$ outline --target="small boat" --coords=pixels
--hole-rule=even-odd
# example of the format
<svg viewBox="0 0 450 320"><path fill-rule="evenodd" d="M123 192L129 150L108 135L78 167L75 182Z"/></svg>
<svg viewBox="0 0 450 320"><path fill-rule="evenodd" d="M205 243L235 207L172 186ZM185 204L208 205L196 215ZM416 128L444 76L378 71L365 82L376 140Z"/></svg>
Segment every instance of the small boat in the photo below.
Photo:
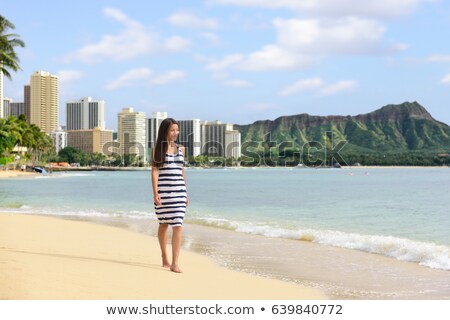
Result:
<svg viewBox="0 0 450 320"><path fill-rule="evenodd" d="M38 173L45 174L47 174L47 172L44 168L38 167L34 166L36 167L33 167L33 170Z"/></svg>

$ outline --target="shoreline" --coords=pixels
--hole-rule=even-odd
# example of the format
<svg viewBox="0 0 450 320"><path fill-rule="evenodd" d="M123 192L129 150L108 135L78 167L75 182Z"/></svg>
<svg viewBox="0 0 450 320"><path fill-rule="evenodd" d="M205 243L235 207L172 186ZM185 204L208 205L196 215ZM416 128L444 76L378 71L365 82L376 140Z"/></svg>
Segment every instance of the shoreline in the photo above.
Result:
<svg viewBox="0 0 450 320"><path fill-rule="evenodd" d="M323 295L321 299L342 300L401 300L408 299L423 300L450 299L450 272L421 266L414 262L402 261L382 255L344 248L335 247L312 242L281 238L273 238L198 225L186 223L183 238L181 266L185 272L192 263L190 259L184 259L192 253L201 256L220 269L256 278L278 281L290 285L298 285L302 288L317 290ZM71 222L81 222L93 225L110 227L139 235L153 241L152 247L153 253L147 248L142 256L149 255L156 259L154 265L158 266L159 248L157 242L157 221L150 218L139 220L124 217L108 218L93 218L77 216L48 216L40 214L28 214L20 213L16 215L34 216ZM0 215L0 261L2 260L1 225L2 220ZM241 299L230 294L223 299ZM286 299L286 297L277 295L269 299ZM242 299L262 299L252 295ZM134 246L133 242L128 241L128 246ZM214 279L205 282L214 283Z"/></svg>
<svg viewBox="0 0 450 320"><path fill-rule="evenodd" d="M31 172L26 172L14 170L0 170L0 179L13 178L14 178L33 177L37 175L37 173Z"/></svg>
<svg viewBox="0 0 450 320"><path fill-rule="evenodd" d="M1 213L0 218L0 261L2 265L2 272L0 276L0 299L101 299L153 299L158 300L195 299L327 299L326 295L320 290L296 284L235 271L219 266L208 257L183 249L181 253L183 274L176 274L161 267L159 247L157 240L153 237L117 227L102 225L91 222L70 220L57 217L11 213ZM239 291L235 286L239 282Z"/></svg>
<svg viewBox="0 0 450 320"><path fill-rule="evenodd" d="M330 299L450 299L450 273L444 262L448 260L448 247L430 251L426 243L411 244L402 242L400 238L395 241L381 242L366 237L362 239L358 238L356 249L348 245L338 248L334 245L342 244L341 239L328 235L325 239L334 241L315 241L313 236L291 233L283 238L279 230L244 229L224 228L219 225L186 219L184 235L183 249L195 252L208 257L221 266L232 270L320 289ZM102 185L107 182L117 181L119 186L129 187L137 185L136 190L142 190L148 183L147 173L136 174L116 173L74 173L67 172L44 176L38 174L30 179L20 178L4 182L2 192L8 196L4 201L5 213L16 213L38 215L69 220L87 221L126 229L156 238L157 222L152 211L142 207L135 211L130 200L131 207L112 202L113 206L101 201L88 202L91 197L90 191L80 195L84 201L68 199L72 210L65 210L59 206L66 203L48 195L56 195L74 182L79 181L83 189ZM40 199L44 199L51 207L20 198L22 194L33 194L33 188L39 191ZM302 175L299 171L283 170L268 170L267 174ZM321 171L331 177L350 174L350 170L344 171ZM254 174L251 170L231 171L219 175L240 174ZM420 176L432 174L433 169L414 172ZM391 171L387 169L379 172L367 170L369 173L387 175ZM304 173L308 176L321 173L307 169ZM395 250L392 259L383 249ZM355 177L365 170L352 170ZM114 197L107 196L108 200L120 198L116 192ZM424 206L419 212L425 212L432 207ZM449 177L435 172L433 177ZM50 178L77 177L72 180ZM138 202L145 201L142 193L135 193L141 195ZM240 210L240 205L236 204L232 210ZM364 249L357 252L359 245L364 245ZM418 262L424 263L431 268L419 265ZM81 183L82 179L87 179L88 183ZM0 252L0 264L4 265ZM125 180L134 182L124 185ZM261 169L259 175L263 175L265 170ZM442 270L432 269L438 265ZM396 173L403 176L401 169ZM92 199L103 195L98 193ZM377 245L381 245L381 251L377 249ZM447 179L438 179L445 183ZM133 189L127 194L134 194ZM410 261L399 261L405 258ZM412 168L408 173L414 173ZM210 175L205 170L203 174ZM0 239L2 231L0 227Z"/></svg>
<svg viewBox="0 0 450 320"><path fill-rule="evenodd" d="M196 167L188 166L184 168L187 170L242 170L249 169L247 170L264 169L317 169L315 170L336 169L350 170L357 169L424 169L428 168L433 169L449 169L450 166L379 166L373 165L371 166L343 166L339 168L329 167L300 167L294 166L290 167L286 166L256 166L252 167L236 166L206 167ZM151 171L151 167L78 167L74 168L68 167L47 167L52 172L80 172L103 171L133 172ZM0 178L10 178L25 175L37 175L37 173L16 171L9 170L7 171L0 171ZM9 172L9 174L5 173L1 172Z"/></svg>

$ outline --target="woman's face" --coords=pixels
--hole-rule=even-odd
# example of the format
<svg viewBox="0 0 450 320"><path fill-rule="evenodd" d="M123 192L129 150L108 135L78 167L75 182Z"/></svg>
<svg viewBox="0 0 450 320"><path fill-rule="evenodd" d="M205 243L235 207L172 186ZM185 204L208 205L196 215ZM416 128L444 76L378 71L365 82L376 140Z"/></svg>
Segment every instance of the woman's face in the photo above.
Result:
<svg viewBox="0 0 450 320"><path fill-rule="evenodd" d="M172 142L176 141L179 133L178 125L176 124L171 124L168 130L167 136L167 140L168 142Z"/></svg>

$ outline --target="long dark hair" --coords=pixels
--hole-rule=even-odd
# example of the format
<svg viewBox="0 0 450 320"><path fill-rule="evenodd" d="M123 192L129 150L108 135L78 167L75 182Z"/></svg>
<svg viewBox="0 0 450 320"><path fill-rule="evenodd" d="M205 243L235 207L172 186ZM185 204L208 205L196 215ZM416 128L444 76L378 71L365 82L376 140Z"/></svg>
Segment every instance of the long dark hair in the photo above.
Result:
<svg viewBox="0 0 450 320"><path fill-rule="evenodd" d="M157 167L157 168L162 167L164 162L165 154L168 150L168 145L167 136L170 126L173 124L179 125L175 119L171 118L165 118L160 125L158 132L157 140L156 144L154 148L154 155L152 161L152 166Z"/></svg>

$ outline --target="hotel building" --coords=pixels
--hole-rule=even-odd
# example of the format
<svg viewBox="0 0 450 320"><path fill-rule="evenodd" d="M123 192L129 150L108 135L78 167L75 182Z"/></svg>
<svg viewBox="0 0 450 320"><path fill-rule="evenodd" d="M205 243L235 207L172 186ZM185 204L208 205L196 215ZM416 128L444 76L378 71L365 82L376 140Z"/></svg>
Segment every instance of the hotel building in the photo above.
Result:
<svg viewBox="0 0 450 320"><path fill-rule="evenodd" d="M57 153L64 148L67 147L67 132L61 129L63 128L59 127L56 130L49 134L54 144L56 152Z"/></svg>
<svg viewBox="0 0 450 320"><path fill-rule="evenodd" d="M3 73L0 69L0 118L4 118L4 107L3 86Z"/></svg>
<svg viewBox="0 0 450 320"><path fill-rule="evenodd" d="M2 115L0 118L7 118L11 115L11 111L10 104L12 103L12 99L7 97L2 97Z"/></svg>
<svg viewBox="0 0 450 320"><path fill-rule="evenodd" d="M187 161L187 157L195 157L201 154L201 148L202 150L201 141L201 126L200 119L194 119L192 120L182 120L178 121L179 123L179 131L178 142L185 147L186 159Z"/></svg>
<svg viewBox="0 0 450 320"><path fill-rule="evenodd" d="M24 88L24 103L25 115L28 123L31 123L31 102L30 98L31 94L30 85L25 85Z"/></svg>
<svg viewBox="0 0 450 320"><path fill-rule="evenodd" d="M105 101L103 100L96 101L89 97L85 97L80 100L76 101L71 101L66 103L66 120L67 130L80 130L93 129L97 127L103 129L105 128Z"/></svg>
<svg viewBox="0 0 450 320"><path fill-rule="evenodd" d="M138 155L145 164L147 161L147 137L146 133L147 127L146 115L145 112L134 112L133 108L123 108L122 112L118 113L118 133L119 151L121 155L132 154Z"/></svg>
<svg viewBox="0 0 450 320"><path fill-rule="evenodd" d="M86 153L101 153L107 155L112 154L112 148L108 144L112 144L113 139L112 136L112 130L107 130L99 128L93 128L95 129L79 130L71 130L67 131L67 146L80 150Z"/></svg>
<svg viewBox="0 0 450 320"><path fill-rule="evenodd" d="M210 156L222 157L231 158L229 157L239 158L241 155L241 150L240 135L239 131L233 129L233 125L230 123L222 123L219 121L209 122L204 120L201 125L202 154Z"/></svg>
<svg viewBox="0 0 450 320"><path fill-rule="evenodd" d="M57 129L58 125L59 109L59 99L58 76L50 74L49 72L41 71L37 71L31 75L30 82L30 123L37 125L44 132L48 134Z"/></svg>
<svg viewBox="0 0 450 320"><path fill-rule="evenodd" d="M156 143L159 128L162 121L167 118L167 112L152 112L152 117L147 119L147 138L148 144L147 148L149 149L153 148Z"/></svg>
<svg viewBox="0 0 450 320"><path fill-rule="evenodd" d="M10 107L9 113L17 118L19 118L20 115L25 115L25 104L22 102L11 102Z"/></svg>
<svg viewBox="0 0 450 320"><path fill-rule="evenodd" d="M25 114L24 106L24 102L15 102L10 98L4 97L3 100L3 116L4 118L8 118L10 116L14 116L18 119L20 115Z"/></svg>

